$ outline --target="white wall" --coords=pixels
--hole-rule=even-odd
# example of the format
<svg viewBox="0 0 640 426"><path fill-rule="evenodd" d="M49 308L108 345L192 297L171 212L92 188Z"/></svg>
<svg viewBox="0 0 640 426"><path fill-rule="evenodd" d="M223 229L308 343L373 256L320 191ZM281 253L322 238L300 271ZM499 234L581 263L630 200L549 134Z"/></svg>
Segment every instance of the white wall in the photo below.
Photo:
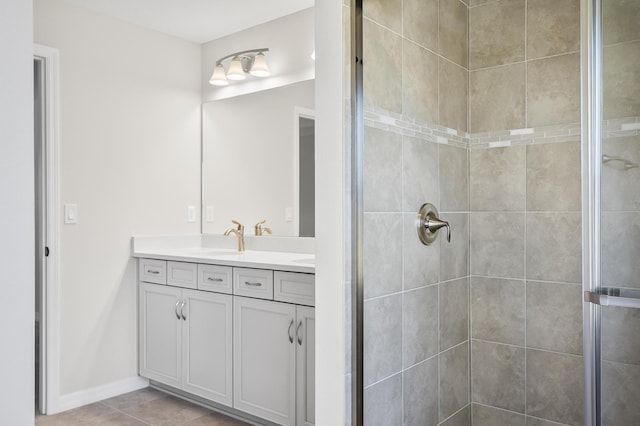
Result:
<svg viewBox="0 0 640 426"><path fill-rule="evenodd" d="M316 132L316 260L316 422L317 426L345 425L345 329L346 325L345 310L345 268L346 262L345 243L350 237L346 230L348 205L344 203L348 197L349 183L345 176L351 165L345 160L344 140L345 95L343 91L343 69L348 68L344 66L343 46L344 32L342 2L338 0L323 0L316 3Z"/></svg>
<svg viewBox="0 0 640 426"><path fill-rule="evenodd" d="M4 320L0 324L0 335L2 339L2 349L0 353L0 375L2 382L0 389L0 403L1 423L9 425L33 425L34 401L34 265L33 108L32 5L31 0L3 0L0 4L0 56L2 60L0 76L0 196L0 269L3 273L1 282Z"/></svg>
<svg viewBox="0 0 640 426"><path fill-rule="evenodd" d="M79 223L75 225L61 225L61 301L60 380L61 404L65 405L65 396L73 396L73 401L82 401L82 391L103 387L137 376L136 266L130 255L130 239L132 235L184 233L199 233L200 224L186 222L187 205L200 206L200 46L67 5L59 0L35 0L34 5L34 42L59 49L60 77L60 203L78 203Z"/></svg>
<svg viewBox="0 0 640 426"><path fill-rule="evenodd" d="M203 102L235 96L281 86L301 81L313 79L315 66L314 62L310 55L314 49L314 8L310 8L227 36L202 45L202 98ZM217 60L225 56L240 51L265 47L271 50L266 54L271 72L271 76L267 78L250 78L240 83L232 83L224 87L211 86L208 82ZM225 60L224 65L228 68L229 60Z"/></svg>
<svg viewBox="0 0 640 426"><path fill-rule="evenodd" d="M314 81L311 80L246 95L205 103L203 107L203 205L214 207L214 222L203 222L203 232L220 234L230 227L232 218L246 225L246 234L253 234L252 226L260 220L267 220L266 226L279 236L298 236L298 230L294 222L285 220L285 208L295 209L294 165L299 161L293 148L299 143L294 138L294 129L299 123L293 112L295 106L310 109L314 108Z"/></svg>

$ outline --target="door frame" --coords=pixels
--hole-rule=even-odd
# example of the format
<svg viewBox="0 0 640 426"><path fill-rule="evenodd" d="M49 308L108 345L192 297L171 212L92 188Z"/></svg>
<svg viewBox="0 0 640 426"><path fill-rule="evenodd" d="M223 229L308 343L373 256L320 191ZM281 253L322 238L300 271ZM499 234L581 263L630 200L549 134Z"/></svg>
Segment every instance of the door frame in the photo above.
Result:
<svg viewBox="0 0 640 426"><path fill-rule="evenodd" d="M293 215L293 224L295 231L295 236L300 236L300 198L299 194L300 188L300 162L299 158L300 154L300 137L299 118L306 118L315 121L315 111L311 109L298 106L294 106L293 115L293 183L293 206L294 210Z"/></svg>
<svg viewBox="0 0 640 426"><path fill-rule="evenodd" d="M59 411L60 389L60 330L59 293L60 235L59 218L60 214L59 193L60 184L59 179L59 53L57 49L41 45L34 44L33 51L33 57L44 62L44 80L45 84L44 117L45 123L44 127L45 175L45 223L46 228L45 239L49 252L46 262L45 284L42 290L42 297L44 308L41 317L41 343L40 351L44 351L44 365L40 366L45 399L45 414L52 414Z"/></svg>

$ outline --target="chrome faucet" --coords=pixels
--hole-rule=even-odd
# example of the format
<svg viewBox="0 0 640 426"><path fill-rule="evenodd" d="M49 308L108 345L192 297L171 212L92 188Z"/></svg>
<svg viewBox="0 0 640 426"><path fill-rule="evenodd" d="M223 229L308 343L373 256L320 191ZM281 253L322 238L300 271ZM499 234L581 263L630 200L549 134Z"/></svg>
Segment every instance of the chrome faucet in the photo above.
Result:
<svg viewBox="0 0 640 426"><path fill-rule="evenodd" d="M244 234L244 225L235 220L231 220L238 228L229 228L224 232L224 236L228 236L232 233L236 234L238 246L238 251L241 252L245 251Z"/></svg>
<svg viewBox="0 0 640 426"><path fill-rule="evenodd" d="M266 227L263 228L262 226L266 221L267 220L262 220L259 222L254 226L255 236L261 236L265 233L269 234L273 234L270 228Z"/></svg>

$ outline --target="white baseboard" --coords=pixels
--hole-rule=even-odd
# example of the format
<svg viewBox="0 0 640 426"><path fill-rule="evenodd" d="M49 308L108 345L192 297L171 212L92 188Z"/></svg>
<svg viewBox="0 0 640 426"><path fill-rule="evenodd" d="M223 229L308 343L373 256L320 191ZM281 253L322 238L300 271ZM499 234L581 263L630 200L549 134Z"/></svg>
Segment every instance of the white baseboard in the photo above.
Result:
<svg viewBox="0 0 640 426"><path fill-rule="evenodd" d="M48 414L53 414L82 406L116 396L144 388L149 385L149 380L137 376L110 383L100 386L60 396L58 406L53 408Z"/></svg>

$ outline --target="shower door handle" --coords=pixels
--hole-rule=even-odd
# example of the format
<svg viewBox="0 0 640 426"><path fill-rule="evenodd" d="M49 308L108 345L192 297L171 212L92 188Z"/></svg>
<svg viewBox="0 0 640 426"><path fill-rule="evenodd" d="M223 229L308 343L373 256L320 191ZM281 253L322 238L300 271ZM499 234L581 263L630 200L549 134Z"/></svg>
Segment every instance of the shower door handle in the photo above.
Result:
<svg viewBox="0 0 640 426"><path fill-rule="evenodd" d="M632 290L616 288L603 288L600 292L594 292L586 291L584 294L584 301L603 306L634 308L640 308L640 290Z"/></svg>

